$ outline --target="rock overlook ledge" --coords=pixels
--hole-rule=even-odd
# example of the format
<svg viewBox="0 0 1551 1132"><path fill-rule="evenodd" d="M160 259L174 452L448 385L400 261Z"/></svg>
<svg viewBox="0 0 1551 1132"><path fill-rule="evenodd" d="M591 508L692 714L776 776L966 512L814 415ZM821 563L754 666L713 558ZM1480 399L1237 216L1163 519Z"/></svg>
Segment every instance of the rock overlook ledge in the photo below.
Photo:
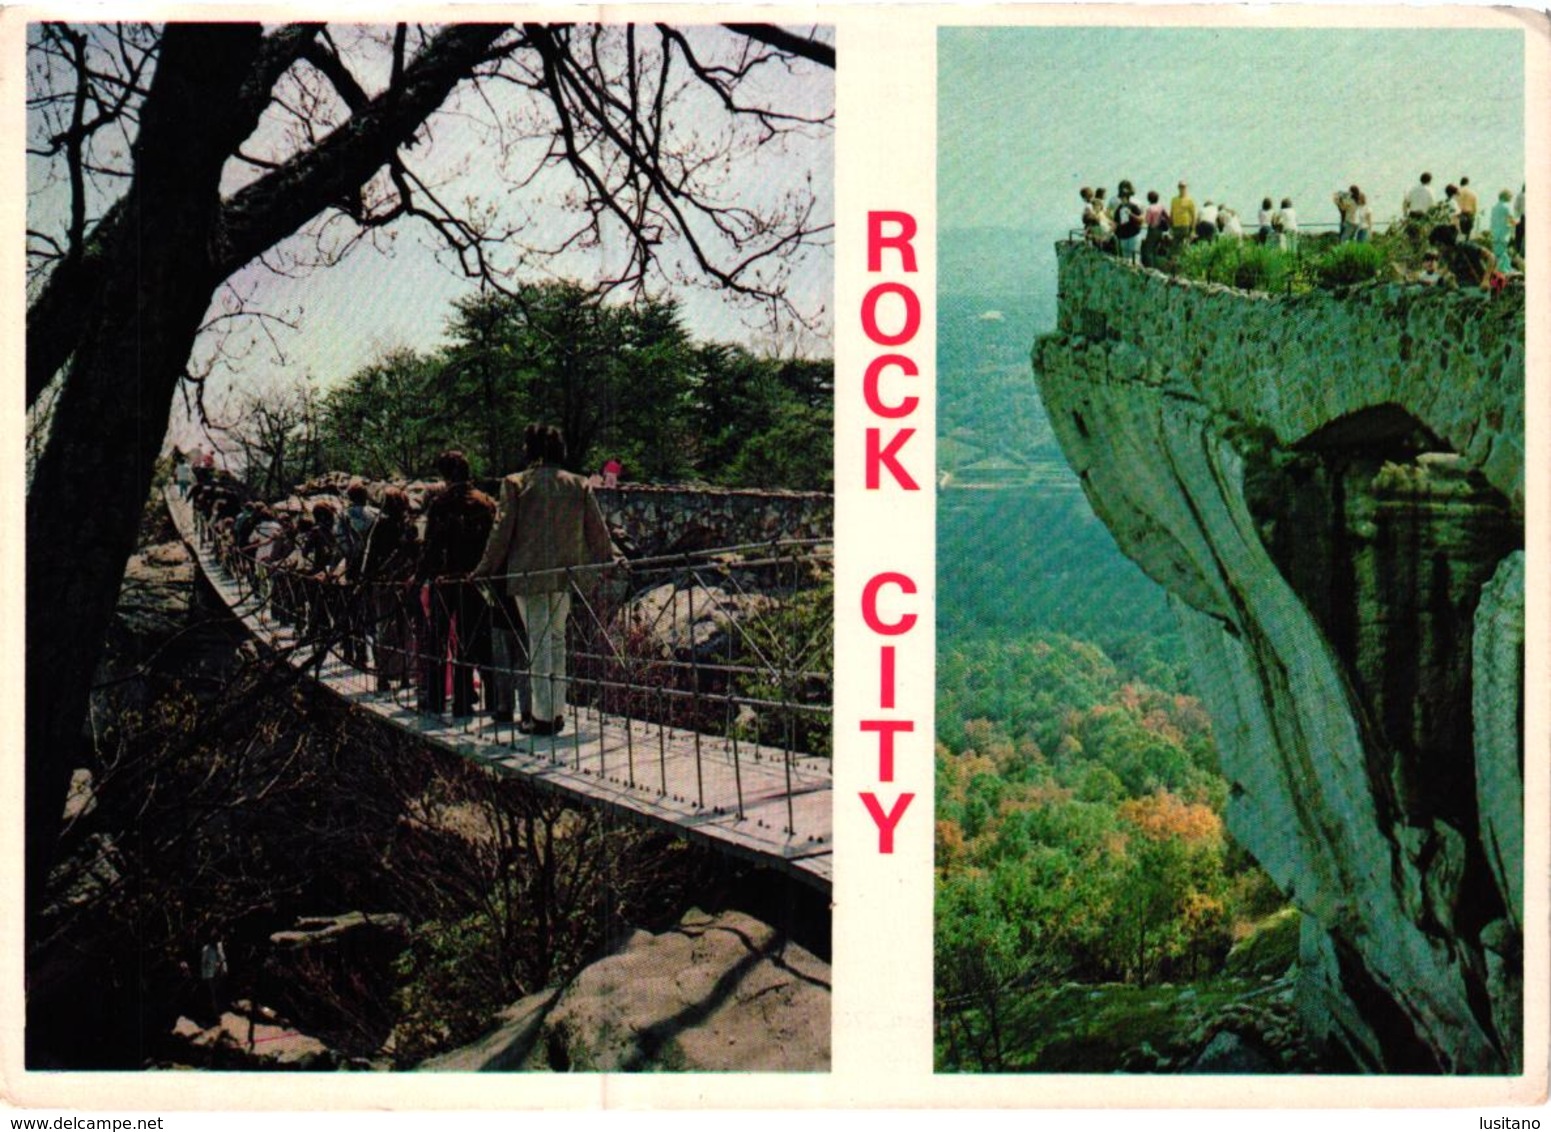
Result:
<svg viewBox="0 0 1551 1132"><path fill-rule="evenodd" d="M1382 1072L1516 1073L1521 1061L1523 563L1525 314L1522 288L1498 296L1388 284L1280 297L1187 282L1061 244L1059 328L1035 343L1033 365L1054 431L1096 511L1125 551L1169 591L1192 652L1198 690L1212 711L1223 771L1230 782L1229 827L1305 913L1300 1008L1312 1029L1342 1044L1361 1068Z"/></svg>

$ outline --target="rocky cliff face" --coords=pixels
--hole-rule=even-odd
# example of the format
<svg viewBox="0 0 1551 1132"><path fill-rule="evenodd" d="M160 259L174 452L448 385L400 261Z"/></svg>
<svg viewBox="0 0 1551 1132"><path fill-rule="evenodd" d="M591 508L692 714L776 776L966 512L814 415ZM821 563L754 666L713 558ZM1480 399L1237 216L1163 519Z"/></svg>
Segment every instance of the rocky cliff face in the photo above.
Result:
<svg viewBox="0 0 1551 1132"><path fill-rule="evenodd" d="M1510 1072L1520 1065L1522 874L1523 411L1524 317L1522 291L1497 297L1392 285L1282 298L1190 284L1063 245L1059 329L1036 344L1033 363L1053 428L1096 509L1124 550L1170 591L1193 652L1198 690L1212 709L1224 772L1232 784L1229 827L1304 912L1302 1011L1313 1029L1343 1044L1361 1067L1390 1072Z"/></svg>

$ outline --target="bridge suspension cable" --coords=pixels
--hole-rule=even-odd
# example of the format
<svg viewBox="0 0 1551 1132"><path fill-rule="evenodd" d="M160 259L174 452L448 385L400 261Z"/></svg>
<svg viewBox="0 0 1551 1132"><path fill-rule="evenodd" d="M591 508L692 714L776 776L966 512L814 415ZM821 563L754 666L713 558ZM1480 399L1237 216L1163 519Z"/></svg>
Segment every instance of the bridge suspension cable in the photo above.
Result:
<svg viewBox="0 0 1551 1132"><path fill-rule="evenodd" d="M523 627L506 592L510 578L410 580L303 573L265 541L243 547L170 488L167 508L210 583L259 641L346 700L445 749L588 803L605 805L787 871L825 890L831 878L831 753L833 545L829 540L779 540L548 572L547 589L559 573L570 605L564 664L540 667L529 655ZM541 734L522 724L536 698L564 707L558 734Z"/></svg>

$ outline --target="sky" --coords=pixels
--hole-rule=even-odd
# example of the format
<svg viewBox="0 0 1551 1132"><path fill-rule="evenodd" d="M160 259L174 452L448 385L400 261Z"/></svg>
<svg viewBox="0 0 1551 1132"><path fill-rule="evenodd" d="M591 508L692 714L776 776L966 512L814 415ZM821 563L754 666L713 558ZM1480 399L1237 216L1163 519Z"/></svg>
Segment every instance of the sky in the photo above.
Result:
<svg viewBox="0 0 1551 1132"><path fill-rule="evenodd" d="M236 403L232 392L261 391L305 378L325 390L391 349L405 346L424 352L443 344L454 299L478 293L478 283L463 274L427 224L406 219L375 233L329 266L298 271L298 260L341 251L356 229L338 218L321 230L318 222L235 274L217 295L207 320L239 305L264 317L220 320L226 335L203 334L190 367L198 373L213 365L205 403L217 417ZM500 263L518 268L514 283L569 277L588 284L620 266L624 241L547 256L523 250L556 246L577 229L576 215L563 207L576 182L568 170L549 168L534 173L553 136L545 106L517 84L492 82L476 93L464 84L408 151L408 164L441 198L465 215L482 213L514 235L495 252ZM826 234L792 267L787 291L809 326L772 329L767 311L710 289L680 243L661 247L664 270L652 293L678 299L689 331L700 341L737 342L756 350L829 356L834 257ZM833 223L833 129L817 125L757 146L751 129L736 148L715 151L706 165L721 203L752 207L778 204L791 189L811 184L817 203L810 225ZM739 91L740 100L816 119L833 112L833 72L814 65L756 67ZM364 87L375 93L389 78L388 30L348 25L331 30ZM666 111L680 138L691 137L716 150L727 116L710 94L691 82ZM68 199L63 181L50 179L44 162L28 159L28 225L50 232L61 225ZM276 161L294 146L294 127L272 108L243 150ZM686 31L705 61L735 58L745 41L714 28ZM222 193L229 194L259 173L235 160L225 170ZM198 431L182 416L180 399L168 443L187 443ZM126 162L127 138L113 141L115 162ZM701 224L699 236L713 250L716 238ZM290 102L303 102L306 93L282 89ZM106 208L107 196L91 200L94 214Z"/></svg>
<svg viewBox="0 0 1551 1132"><path fill-rule="evenodd" d="M444 245L425 223L398 224L392 236L355 249L340 263L290 283L257 264L233 279L237 288L259 287L265 307L299 312L303 333L284 335L287 356L326 385L350 373L384 349L403 345L425 350L441 342L454 299L476 293L479 286L460 271ZM547 129L538 139L521 139L541 121L511 89L491 84L479 99L461 87L430 133L409 152L416 170L439 182L437 195L452 203L470 196L519 231L504 262L527 256L517 278L529 282L564 276L588 283L621 265L624 241L548 257L520 252L518 244L553 245L574 230L578 221L559 204L576 186L570 171L549 169L520 191L512 185L551 144ZM765 313L704 285L704 278L686 262L683 247L670 243L662 249L667 275L676 281L667 293L679 300L690 330L698 339L730 342L828 355L831 351L828 320L833 269L830 251L822 246L803 258L790 283L795 303L806 312L821 312L817 330L770 343ZM722 175L721 198L750 206L774 204L775 196L811 172L821 199L820 214L832 221L833 131L817 129L737 156ZM821 114L833 109L833 73L808 65L797 79L765 86L776 106L798 113ZM714 138L726 119L719 108L690 90L678 109L686 132ZM489 98L507 123L499 135L490 126ZM312 237L303 235L295 243L308 246ZM663 294L661 277L654 293Z"/></svg>
<svg viewBox="0 0 1551 1132"><path fill-rule="evenodd" d="M1354 183L1364 188L1379 224L1391 219L1423 169L1433 172L1435 189L1468 174L1485 207L1505 187L1517 192L1524 178L1523 35L1512 29L1190 29L1045 27L1041 28L943 28L939 35L939 228L1002 226L1029 231L1039 257L1054 268L1050 245L1080 223L1079 188L1131 180L1141 194L1154 187L1165 202L1185 178L1197 203L1228 202L1251 226L1262 197L1292 197L1302 224L1334 221L1333 190Z"/></svg>

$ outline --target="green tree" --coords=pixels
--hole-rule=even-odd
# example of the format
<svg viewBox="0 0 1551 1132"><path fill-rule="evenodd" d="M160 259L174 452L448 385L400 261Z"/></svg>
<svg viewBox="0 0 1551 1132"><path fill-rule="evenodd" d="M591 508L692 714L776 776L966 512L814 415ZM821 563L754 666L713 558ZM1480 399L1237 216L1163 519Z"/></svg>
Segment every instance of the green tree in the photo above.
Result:
<svg viewBox="0 0 1551 1132"><path fill-rule="evenodd" d="M1224 901L1228 889L1224 865L1226 844L1220 819L1207 807L1164 792L1122 804L1118 811L1127 830L1123 867L1113 878L1112 921L1104 935L1109 962L1128 980L1144 985L1167 964L1189 959L1193 963L1217 947L1226 952Z"/></svg>
<svg viewBox="0 0 1551 1132"><path fill-rule="evenodd" d="M833 363L829 361L763 359L739 347L713 344L699 350L699 368L691 411L696 423L700 469L708 478L734 486L822 490L832 489Z"/></svg>
<svg viewBox="0 0 1551 1132"><path fill-rule="evenodd" d="M606 453L622 459L635 477L650 479L676 478L686 470L685 452L686 411L695 350L674 302L642 299L630 304L607 304L594 290L570 281L521 286L514 294L486 293L458 303L450 328L454 341L438 376L437 393L472 452L481 454L487 475L513 469L519 461L522 423L554 423L564 434L571 468L586 471Z"/></svg>
<svg viewBox="0 0 1551 1132"><path fill-rule="evenodd" d="M1016 925L1003 914L996 883L980 873L955 878L939 887L936 914L935 976L938 1022L947 1039L952 1065L995 1071L1004 1068L1005 1045L1004 1018L1019 962L1019 943Z"/></svg>
<svg viewBox="0 0 1551 1132"><path fill-rule="evenodd" d="M455 434L444 413L427 413L424 406L435 402L430 395L439 366L436 359L405 349L393 349L357 372L323 396L321 430L328 467L347 469L379 480L428 474L437 454L454 441Z"/></svg>

